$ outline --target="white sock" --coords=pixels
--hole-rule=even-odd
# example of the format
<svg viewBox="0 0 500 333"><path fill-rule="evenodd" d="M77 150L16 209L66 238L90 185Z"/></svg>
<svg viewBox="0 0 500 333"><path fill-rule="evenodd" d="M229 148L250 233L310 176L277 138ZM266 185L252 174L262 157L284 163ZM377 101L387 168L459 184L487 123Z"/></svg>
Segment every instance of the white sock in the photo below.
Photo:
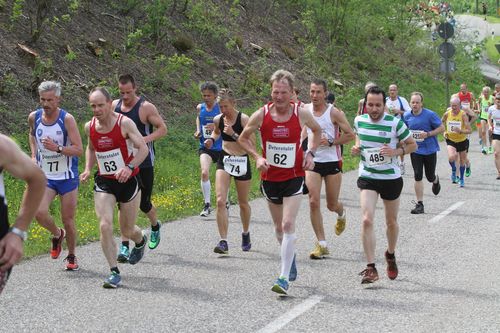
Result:
<svg viewBox="0 0 500 333"><path fill-rule="evenodd" d="M318 241L319 245L323 247L327 247L327 243L326 240L321 240L323 241Z"/></svg>
<svg viewBox="0 0 500 333"><path fill-rule="evenodd" d="M285 233L283 239L281 246L281 272L280 276L285 277L288 282L291 267L293 259L295 252L295 243L296 237L295 233Z"/></svg>
<svg viewBox="0 0 500 333"><path fill-rule="evenodd" d="M203 181L201 181L201 186L205 203L210 203L211 189L211 187L210 180L209 180L205 182Z"/></svg>

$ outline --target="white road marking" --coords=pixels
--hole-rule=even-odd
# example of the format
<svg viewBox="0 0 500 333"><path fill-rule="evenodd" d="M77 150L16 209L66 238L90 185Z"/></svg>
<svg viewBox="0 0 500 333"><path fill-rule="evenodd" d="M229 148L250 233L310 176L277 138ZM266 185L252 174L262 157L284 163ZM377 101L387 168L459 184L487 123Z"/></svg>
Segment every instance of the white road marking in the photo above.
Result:
<svg viewBox="0 0 500 333"><path fill-rule="evenodd" d="M290 322L299 316L313 307L322 300L324 296L317 295L313 295L301 303L292 308L292 309L264 327L264 328L260 329L257 333L273 333L278 331L288 324Z"/></svg>
<svg viewBox="0 0 500 333"><path fill-rule="evenodd" d="M434 223L437 222L458 208L466 202L460 201L454 204L447 209L436 216L429 220L430 223Z"/></svg>

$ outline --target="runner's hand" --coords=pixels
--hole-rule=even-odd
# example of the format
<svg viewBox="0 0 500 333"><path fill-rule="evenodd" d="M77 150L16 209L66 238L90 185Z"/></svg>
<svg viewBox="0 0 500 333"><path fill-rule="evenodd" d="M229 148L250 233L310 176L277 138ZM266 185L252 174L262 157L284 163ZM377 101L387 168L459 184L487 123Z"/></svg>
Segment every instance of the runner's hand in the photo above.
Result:
<svg viewBox="0 0 500 333"><path fill-rule="evenodd" d="M352 145L351 151L351 155L355 156L359 156L361 152L361 150L359 146L354 145L353 147Z"/></svg>
<svg viewBox="0 0 500 333"><path fill-rule="evenodd" d="M303 160L303 164L302 166L304 170L313 170L314 168L314 158L311 154L306 152L306 153Z"/></svg>
<svg viewBox="0 0 500 333"><path fill-rule="evenodd" d="M80 181L83 182L87 182L90 177L91 172L86 170L80 174Z"/></svg>
<svg viewBox="0 0 500 333"><path fill-rule="evenodd" d="M8 233L4 238L0 240L0 271L5 272L11 268L15 264L20 260L23 254L23 243L20 237L12 233Z"/></svg>
<svg viewBox="0 0 500 333"><path fill-rule="evenodd" d="M130 168L126 167L125 168L121 168L116 174L115 172L115 178L119 183L123 183L127 182L130 177L132 173L132 171Z"/></svg>
<svg viewBox="0 0 500 333"><path fill-rule="evenodd" d="M211 148L213 145L213 141L212 139L208 139L204 141L204 144L205 148L210 149L211 149Z"/></svg>
<svg viewBox="0 0 500 333"><path fill-rule="evenodd" d="M262 157L259 157L256 161L256 166L258 170L265 173L269 169L269 165L266 159Z"/></svg>

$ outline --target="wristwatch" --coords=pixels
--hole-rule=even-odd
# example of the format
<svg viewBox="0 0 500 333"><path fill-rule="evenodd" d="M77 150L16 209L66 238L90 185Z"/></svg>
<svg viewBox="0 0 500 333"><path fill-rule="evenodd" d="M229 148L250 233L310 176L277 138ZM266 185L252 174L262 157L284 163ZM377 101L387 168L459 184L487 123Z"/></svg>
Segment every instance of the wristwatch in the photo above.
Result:
<svg viewBox="0 0 500 333"><path fill-rule="evenodd" d="M28 236L27 232L15 227L11 227L9 230L9 232L11 232L16 235L20 237L23 241L26 241Z"/></svg>
<svg viewBox="0 0 500 333"><path fill-rule="evenodd" d="M329 148L330 147L332 147L334 143L334 140L332 139L328 139Z"/></svg>
<svg viewBox="0 0 500 333"><path fill-rule="evenodd" d="M134 171L135 167L132 163L128 163L130 164L127 164L127 167L132 171Z"/></svg>
<svg viewBox="0 0 500 333"><path fill-rule="evenodd" d="M57 149L57 153L62 153L63 147L64 146L59 145Z"/></svg>

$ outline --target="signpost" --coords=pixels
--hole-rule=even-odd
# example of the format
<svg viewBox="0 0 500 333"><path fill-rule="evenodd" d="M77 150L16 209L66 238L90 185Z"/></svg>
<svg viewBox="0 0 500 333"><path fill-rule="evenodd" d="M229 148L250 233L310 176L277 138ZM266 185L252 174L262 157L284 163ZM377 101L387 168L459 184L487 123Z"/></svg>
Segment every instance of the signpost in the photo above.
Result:
<svg viewBox="0 0 500 333"><path fill-rule="evenodd" d="M446 105L448 105L450 96L449 91L449 73L456 70L455 62L451 60L455 53L455 49L454 45L448 42L448 39L453 37L454 33L454 28L450 23L446 22L438 25L438 32L439 36L445 40L444 42L439 45L438 52L443 59L441 60L440 65L440 71L445 73L446 95Z"/></svg>

